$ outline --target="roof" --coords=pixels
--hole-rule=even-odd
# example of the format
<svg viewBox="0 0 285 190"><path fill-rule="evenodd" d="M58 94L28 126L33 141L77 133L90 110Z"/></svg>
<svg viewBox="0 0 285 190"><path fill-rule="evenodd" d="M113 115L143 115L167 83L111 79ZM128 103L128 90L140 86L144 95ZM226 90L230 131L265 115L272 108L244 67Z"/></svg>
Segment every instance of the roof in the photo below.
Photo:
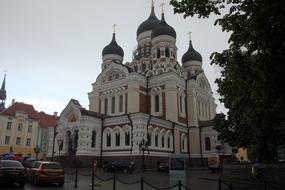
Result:
<svg viewBox="0 0 285 190"><path fill-rule="evenodd" d="M122 57L124 56L124 52L122 48L117 44L115 37L115 33L113 33L112 41L105 47L104 48L102 52L102 56L104 56L108 54L113 54L120 55Z"/></svg>
<svg viewBox="0 0 285 190"><path fill-rule="evenodd" d="M137 31L137 36L138 36L142 33L146 31L152 30L159 25L160 21L155 15L154 11L154 7L152 5L151 9L151 13L148 19L141 23L138 28Z"/></svg>
<svg viewBox="0 0 285 190"><path fill-rule="evenodd" d="M187 51L182 57L182 63L186 63L185 62L194 60L202 62L202 57L199 52L198 52L194 49L192 45L192 41L190 39L189 46L189 47Z"/></svg>
<svg viewBox="0 0 285 190"><path fill-rule="evenodd" d="M28 104L20 102L15 102L14 104L6 109L2 112L1 111L0 115L13 116L15 116L18 111L26 113L28 116L28 118L33 119L39 121L39 126L45 128L51 126L55 126L57 123L58 119L59 118L52 115L47 114L43 112L39 112L34 109L33 105Z"/></svg>
<svg viewBox="0 0 285 190"><path fill-rule="evenodd" d="M151 39L152 39L158 36L163 35L168 35L174 37L172 38L176 38L176 32L173 27L172 27L166 23L164 16L164 15L162 12L161 20L157 27L153 29L151 35Z"/></svg>

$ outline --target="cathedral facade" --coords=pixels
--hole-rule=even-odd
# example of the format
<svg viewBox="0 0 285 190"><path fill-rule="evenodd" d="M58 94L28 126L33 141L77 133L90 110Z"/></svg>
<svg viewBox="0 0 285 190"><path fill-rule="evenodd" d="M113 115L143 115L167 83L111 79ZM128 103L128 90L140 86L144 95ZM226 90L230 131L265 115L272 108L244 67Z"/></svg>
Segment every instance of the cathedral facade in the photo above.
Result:
<svg viewBox="0 0 285 190"><path fill-rule="evenodd" d="M124 53L123 49L117 44L114 31L111 42L102 50L102 57L101 72L92 86L92 91L88 93L89 103L89 109L84 109L77 100L71 99L66 108L62 111L56 130L50 128L49 156L61 157L61 159L75 158L82 164L86 165L95 159L101 162L117 159L131 159L139 166L142 162L148 167L155 166L158 161L166 160L170 154L184 154L189 164L196 165L201 163L212 154L217 152L217 146L221 147L222 151L227 151L225 146L218 141L217 134L212 125L212 121L216 113L216 106L211 88L202 67L202 57L193 47L191 40L189 42L189 48L182 57L181 63L177 60L176 31L167 22L163 12L159 20L154 12L154 8L152 5L150 16L140 24L137 30L137 47L133 54L133 61L123 63Z"/></svg>

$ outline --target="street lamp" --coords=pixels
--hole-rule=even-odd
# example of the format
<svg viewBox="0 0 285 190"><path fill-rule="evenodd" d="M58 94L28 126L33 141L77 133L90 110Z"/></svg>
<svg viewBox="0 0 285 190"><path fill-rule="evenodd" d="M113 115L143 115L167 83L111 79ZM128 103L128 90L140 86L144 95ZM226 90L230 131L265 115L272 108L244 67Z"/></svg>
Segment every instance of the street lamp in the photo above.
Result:
<svg viewBox="0 0 285 190"><path fill-rule="evenodd" d="M38 159L38 155L40 152L40 147L38 145L34 148L34 152L36 155L36 161Z"/></svg>
<svg viewBox="0 0 285 190"><path fill-rule="evenodd" d="M56 126L54 126L53 131L54 129L53 138L52 151L51 161L53 161L55 151L54 150L55 146L54 148L55 144L55 138L58 133L56 130Z"/></svg>
<svg viewBox="0 0 285 190"><path fill-rule="evenodd" d="M59 157L60 160L60 151L62 150L63 140L62 139L58 139L57 141L58 145Z"/></svg>
<svg viewBox="0 0 285 190"><path fill-rule="evenodd" d="M149 151L148 148L148 142L143 138L141 142L139 144L139 148L141 152L142 150L142 167L141 165L143 171L144 168L145 170L145 166L144 155L145 151Z"/></svg>

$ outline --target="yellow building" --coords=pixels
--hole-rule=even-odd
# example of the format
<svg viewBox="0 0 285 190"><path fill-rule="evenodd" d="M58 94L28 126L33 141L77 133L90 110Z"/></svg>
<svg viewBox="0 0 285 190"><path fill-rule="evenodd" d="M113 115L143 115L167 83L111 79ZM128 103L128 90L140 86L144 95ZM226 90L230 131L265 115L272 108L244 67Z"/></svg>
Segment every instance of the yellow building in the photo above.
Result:
<svg viewBox="0 0 285 190"><path fill-rule="evenodd" d="M42 112L37 112L32 105L18 102L14 102L9 108L3 110L0 114L0 154L11 152L15 154L21 154L24 156L31 155L35 157L36 155L35 150L36 146L39 152L41 153L41 143L42 132L46 127L55 126L57 121L57 117L51 116L46 114ZM41 154L40 153L39 158L41 158Z"/></svg>

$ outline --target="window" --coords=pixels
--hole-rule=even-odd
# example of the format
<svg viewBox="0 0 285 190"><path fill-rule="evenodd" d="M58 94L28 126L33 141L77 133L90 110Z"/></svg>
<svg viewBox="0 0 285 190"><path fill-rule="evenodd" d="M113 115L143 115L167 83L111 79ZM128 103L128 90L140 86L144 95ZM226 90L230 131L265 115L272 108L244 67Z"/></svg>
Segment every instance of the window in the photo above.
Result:
<svg viewBox="0 0 285 190"><path fill-rule="evenodd" d="M179 104L180 102L179 106L180 104L180 111L182 114L182 96L180 96Z"/></svg>
<svg viewBox="0 0 285 190"><path fill-rule="evenodd" d="M205 139L205 149L206 151L210 151L211 149L211 144L210 139L211 138L207 137Z"/></svg>
<svg viewBox="0 0 285 190"><path fill-rule="evenodd" d="M115 140L116 144L115 142L116 146L120 146L120 133L116 133L115 139L116 138Z"/></svg>
<svg viewBox="0 0 285 190"><path fill-rule="evenodd" d="M160 49L157 49L157 58L160 58Z"/></svg>
<svg viewBox="0 0 285 190"><path fill-rule="evenodd" d="M120 95L119 98L119 112L123 112L123 95Z"/></svg>
<svg viewBox="0 0 285 190"><path fill-rule="evenodd" d="M170 148L170 136L168 136L167 139L167 148Z"/></svg>
<svg viewBox="0 0 285 190"><path fill-rule="evenodd" d="M183 137L182 142L182 151L184 151L185 147L185 139Z"/></svg>
<svg viewBox="0 0 285 190"><path fill-rule="evenodd" d="M104 113L107 114L108 110L108 99L106 97L104 100Z"/></svg>
<svg viewBox="0 0 285 190"><path fill-rule="evenodd" d="M146 64L144 63L142 63L142 71L144 72L146 69Z"/></svg>
<svg viewBox="0 0 285 190"><path fill-rule="evenodd" d="M31 142L31 139L29 138L27 138L26 142L26 146L30 146Z"/></svg>
<svg viewBox="0 0 285 190"><path fill-rule="evenodd" d="M111 146L111 135L108 133L106 137L106 146L109 147Z"/></svg>
<svg viewBox="0 0 285 190"><path fill-rule="evenodd" d="M29 125L28 128L28 132L31 133L32 131L32 125Z"/></svg>
<svg viewBox="0 0 285 190"><path fill-rule="evenodd" d="M11 130L12 124L12 122L7 122L7 130Z"/></svg>
<svg viewBox="0 0 285 190"><path fill-rule="evenodd" d="M168 57L169 57L169 49L170 48L166 47L165 52L165 56Z"/></svg>
<svg viewBox="0 0 285 190"><path fill-rule="evenodd" d="M91 147L94 148L96 147L96 131L92 131L92 138Z"/></svg>
<svg viewBox="0 0 285 190"><path fill-rule="evenodd" d="M22 138L18 137L16 139L16 145L20 145L21 143L21 139Z"/></svg>
<svg viewBox="0 0 285 190"><path fill-rule="evenodd" d="M111 105L111 113L115 113L115 97L112 97L111 102L112 100Z"/></svg>
<svg viewBox="0 0 285 190"><path fill-rule="evenodd" d="M135 64L134 69L137 73L138 69L138 68Z"/></svg>
<svg viewBox="0 0 285 190"><path fill-rule="evenodd" d="M147 137L148 146L151 146L152 142L151 141L151 133L149 133L148 132Z"/></svg>
<svg viewBox="0 0 285 190"><path fill-rule="evenodd" d="M164 147L164 136L162 136L161 139L161 146Z"/></svg>
<svg viewBox="0 0 285 190"><path fill-rule="evenodd" d="M125 132L125 145L128 146L130 145L130 132L128 131L129 132Z"/></svg>
<svg viewBox="0 0 285 190"><path fill-rule="evenodd" d="M22 131L22 123L19 123L18 126L18 131Z"/></svg>
<svg viewBox="0 0 285 190"><path fill-rule="evenodd" d="M159 112L159 95L155 95L155 112Z"/></svg>
<svg viewBox="0 0 285 190"><path fill-rule="evenodd" d="M158 134L155 134L155 146L158 147Z"/></svg>
<svg viewBox="0 0 285 190"><path fill-rule="evenodd" d="M10 136L5 136L5 140L4 144L10 144Z"/></svg>

